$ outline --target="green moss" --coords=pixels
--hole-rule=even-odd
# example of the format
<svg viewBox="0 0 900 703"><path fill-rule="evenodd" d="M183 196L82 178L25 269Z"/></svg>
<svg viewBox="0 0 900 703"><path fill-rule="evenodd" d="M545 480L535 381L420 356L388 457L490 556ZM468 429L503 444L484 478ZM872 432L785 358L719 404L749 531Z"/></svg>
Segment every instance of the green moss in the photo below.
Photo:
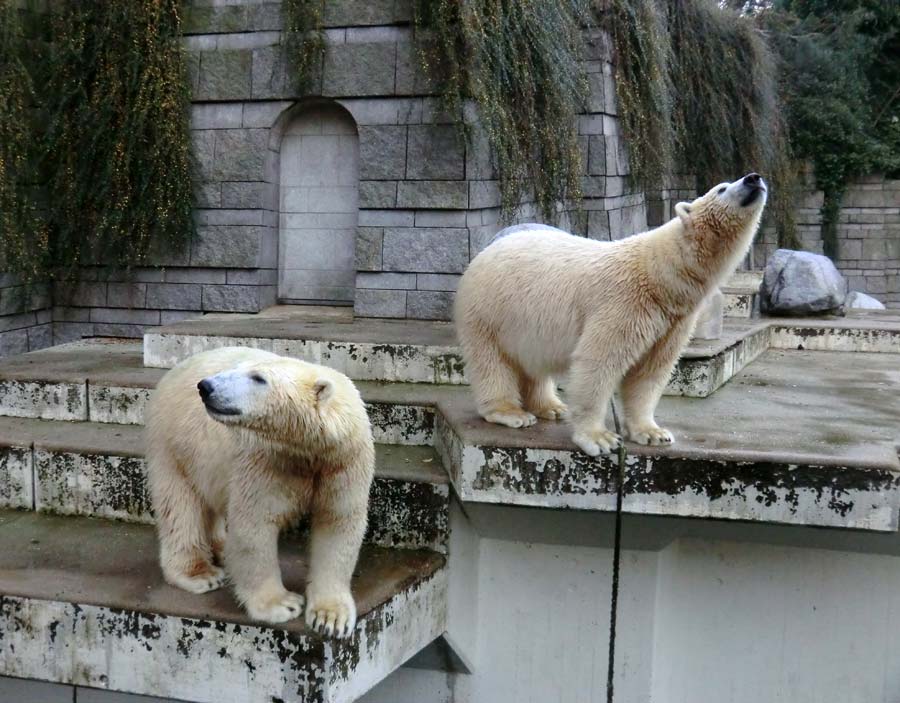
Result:
<svg viewBox="0 0 900 703"><path fill-rule="evenodd" d="M282 37L282 44L294 87L300 93L306 92L309 88L316 71L320 69L325 47L324 35L322 31L323 0L283 0L281 7L283 28Z"/></svg>

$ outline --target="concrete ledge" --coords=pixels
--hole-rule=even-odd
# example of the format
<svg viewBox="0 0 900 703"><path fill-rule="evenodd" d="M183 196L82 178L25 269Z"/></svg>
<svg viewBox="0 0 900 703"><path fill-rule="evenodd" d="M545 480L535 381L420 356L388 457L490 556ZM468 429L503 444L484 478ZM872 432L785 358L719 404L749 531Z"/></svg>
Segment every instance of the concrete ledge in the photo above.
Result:
<svg viewBox="0 0 900 703"><path fill-rule="evenodd" d="M677 443L669 448L628 445L624 508L628 513L718 518L896 532L900 505L900 467L896 447L900 419L895 358L880 354L852 355L770 352L716 395L703 400L663 398L657 413L658 421L674 431ZM574 447L566 424L545 422L521 431L483 423L470 403L447 399L440 403L435 443L458 494L466 501L541 507L613 511L618 473L617 461L609 458L591 459Z"/></svg>
<svg viewBox="0 0 900 703"><path fill-rule="evenodd" d="M31 509L46 513L100 517L140 523L153 523L140 428L92 423L71 423L0 417L0 434L12 446L0 447L0 507ZM440 461L430 447L376 445L376 475L370 498L367 543L390 547L445 550L448 531L449 495L448 479Z"/></svg>
<svg viewBox="0 0 900 703"><path fill-rule="evenodd" d="M299 619L282 626L263 626L249 620L226 589L196 597L165 585L157 566L155 536L150 528L74 518L57 518L26 513L0 513L0 630L5 640L0 652L0 674L135 693L214 703L227 700L269 703L274 700L340 702L354 700L446 630L446 575L443 558L431 552L364 548L352 585L360 617L352 637L344 641L326 639L308 631ZM289 541L280 548L285 586L303 593L306 579L302 544Z"/></svg>

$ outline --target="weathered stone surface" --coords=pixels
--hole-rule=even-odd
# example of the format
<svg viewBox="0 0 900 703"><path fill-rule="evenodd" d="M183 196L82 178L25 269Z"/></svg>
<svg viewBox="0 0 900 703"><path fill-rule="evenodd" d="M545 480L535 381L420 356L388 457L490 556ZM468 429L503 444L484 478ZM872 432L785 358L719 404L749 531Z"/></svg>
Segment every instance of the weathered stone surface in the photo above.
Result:
<svg viewBox="0 0 900 703"><path fill-rule="evenodd" d="M355 43L351 44L329 44L326 48L323 79L323 95L339 97L346 96L389 95L393 93L396 57L396 45L392 43Z"/></svg>
<svg viewBox="0 0 900 703"><path fill-rule="evenodd" d="M202 34L209 34L223 32L238 32L247 30L247 6L239 5L213 6L199 6L189 3L185 17L183 31L185 35Z"/></svg>
<svg viewBox="0 0 900 703"><path fill-rule="evenodd" d="M242 209L275 208L274 188L271 184L260 182L226 182L221 184L221 208Z"/></svg>
<svg viewBox="0 0 900 703"><path fill-rule="evenodd" d="M448 320L452 318L453 303L455 294L451 292L441 291L416 291L408 291L407 298L407 317L413 319L436 320Z"/></svg>
<svg viewBox="0 0 900 703"><path fill-rule="evenodd" d="M355 245L355 264L358 271L380 271L382 267L383 228L358 227Z"/></svg>
<svg viewBox="0 0 900 703"><path fill-rule="evenodd" d="M410 289L415 289L416 285L416 275L405 273L362 272L357 274L356 279L356 289L391 289L395 290Z"/></svg>
<svg viewBox="0 0 900 703"><path fill-rule="evenodd" d="M252 53L248 50L236 50L224 51L219 50L200 52L199 85L193 97L197 100L238 100L251 98L251 77Z"/></svg>
<svg viewBox="0 0 900 703"><path fill-rule="evenodd" d="M202 290L202 311L225 312L258 312L260 308L260 286L240 285L203 285Z"/></svg>
<svg viewBox="0 0 900 703"><path fill-rule="evenodd" d="M409 208L434 209L464 209L468 207L468 187L466 181L401 181L398 185L398 207Z"/></svg>
<svg viewBox="0 0 900 703"><path fill-rule="evenodd" d="M55 299L57 304L81 307L92 307L105 305L107 292L107 284L100 282L82 282L73 284L56 283L55 288Z"/></svg>
<svg viewBox="0 0 900 703"><path fill-rule="evenodd" d="M406 290L357 289L354 301L354 313L363 317L401 318L406 317Z"/></svg>
<svg viewBox="0 0 900 703"><path fill-rule="evenodd" d="M214 227L199 227L192 247L191 263L196 266L248 268L254 268L258 265L262 241L266 228L257 226L216 226Z"/></svg>
<svg viewBox="0 0 900 703"><path fill-rule="evenodd" d="M847 296L848 284L828 257L807 252L779 249L770 258L766 267L761 288L761 310L774 314L796 315L829 312L834 311L842 306Z"/></svg>
<svg viewBox="0 0 900 703"><path fill-rule="evenodd" d="M198 180L206 182L215 180L214 172L215 156L215 130L192 130L191 134L192 146L197 165L197 172ZM208 187L207 183L202 188ZM217 186L219 184L211 184Z"/></svg>
<svg viewBox="0 0 900 703"><path fill-rule="evenodd" d="M468 263L468 231L463 228L387 228L384 232L383 255L383 269L389 271L404 271L450 273L461 273Z"/></svg>
<svg viewBox="0 0 900 703"><path fill-rule="evenodd" d="M252 81L252 97L255 99L288 97L293 91L288 69L280 46L267 46L253 49L251 71ZM317 72L313 72L310 89L318 93L320 78Z"/></svg>
<svg viewBox="0 0 900 703"><path fill-rule="evenodd" d="M201 286L197 284L185 284L164 283L160 284L147 284L147 306L151 308L179 310L199 310L201 306Z"/></svg>
<svg viewBox="0 0 900 703"><path fill-rule="evenodd" d="M405 178L407 141L407 127L393 125L359 126L359 177L361 181L376 180L401 179Z"/></svg>
<svg viewBox="0 0 900 703"><path fill-rule="evenodd" d="M29 510L33 505L33 482L32 453L30 447L0 446L0 507Z"/></svg>
<svg viewBox="0 0 900 703"><path fill-rule="evenodd" d="M224 129L215 131L215 156L212 172L213 180L228 181L265 181L265 160L268 153L268 129Z"/></svg>
<svg viewBox="0 0 900 703"><path fill-rule="evenodd" d="M368 0L364 3L357 0L329 0L324 6L322 21L324 27L341 27L357 25L390 25L403 18L398 8L396 0Z"/></svg>
<svg viewBox="0 0 900 703"><path fill-rule="evenodd" d="M465 175L465 146L458 127L454 125L413 125L409 126L407 177L414 179L462 179Z"/></svg>
<svg viewBox="0 0 900 703"><path fill-rule="evenodd" d="M221 187L219 183L197 183L195 190L195 206L202 208L216 208L221 206ZM211 173L212 161L214 152L210 152L207 173Z"/></svg>
<svg viewBox="0 0 900 703"><path fill-rule="evenodd" d="M460 275L450 274L441 274L421 273L416 275L416 289L421 290L444 291L456 291L461 277Z"/></svg>
<svg viewBox="0 0 900 703"><path fill-rule="evenodd" d="M192 105L191 114L191 129L207 129L238 128L242 126L243 105L239 103L201 103Z"/></svg>
<svg viewBox="0 0 900 703"><path fill-rule="evenodd" d="M108 283L107 305L111 307L122 307L126 308L141 307L145 306L146 296L146 284L142 283Z"/></svg>
<svg viewBox="0 0 900 703"><path fill-rule="evenodd" d="M360 209L367 209L392 208L397 206L397 182L393 181L361 181L359 184L359 205Z"/></svg>
<svg viewBox="0 0 900 703"><path fill-rule="evenodd" d="M848 294L844 304L847 309L885 309L885 305L875 298L859 291L853 291Z"/></svg>

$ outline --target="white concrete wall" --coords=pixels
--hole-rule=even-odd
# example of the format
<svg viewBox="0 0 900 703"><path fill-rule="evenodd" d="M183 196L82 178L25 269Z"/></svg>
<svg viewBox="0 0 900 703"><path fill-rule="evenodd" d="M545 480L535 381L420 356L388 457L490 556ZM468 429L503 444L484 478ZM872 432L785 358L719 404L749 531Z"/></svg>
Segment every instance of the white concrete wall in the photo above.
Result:
<svg viewBox="0 0 900 703"><path fill-rule="evenodd" d="M355 241L358 218L358 172L359 150L357 131L352 117L339 106L313 107L298 115L286 129L281 145L280 164L279 279L278 290L280 299L294 301L302 300L352 302L355 288Z"/></svg>

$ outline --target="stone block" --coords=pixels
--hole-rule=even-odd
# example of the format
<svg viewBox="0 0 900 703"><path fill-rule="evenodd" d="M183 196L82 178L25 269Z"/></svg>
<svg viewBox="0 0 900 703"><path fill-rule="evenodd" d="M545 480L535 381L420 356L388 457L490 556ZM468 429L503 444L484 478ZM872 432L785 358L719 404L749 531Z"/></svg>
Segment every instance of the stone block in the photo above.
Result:
<svg viewBox="0 0 900 703"><path fill-rule="evenodd" d="M195 206L201 208L217 208L221 206L221 187L219 183L198 183L195 189ZM210 154L209 168L208 173L211 173L213 157L214 152Z"/></svg>
<svg viewBox="0 0 900 703"><path fill-rule="evenodd" d="M228 284L249 285L275 285L277 282L277 269L255 269L239 270L231 269L226 271L226 281Z"/></svg>
<svg viewBox="0 0 900 703"><path fill-rule="evenodd" d="M28 333L26 329L20 329L12 331L0 333L0 357L6 357L25 353L29 351L29 346Z"/></svg>
<svg viewBox="0 0 900 703"><path fill-rule="evenodd" d="M468 205L468 184L464 181L407 181L398 183L398 207L421 209L466 209Z"/></svg>
<svg viewBox="0 0 900 703"><path fill-rule="evenodd" d="M361 272L356 275L356 289L377 289L412 290L416 288L416 275L409 273L385 273Z"/></svg>
<svg viewBox="0 0 900 703"><path fill-rule="evenodd" d="M187 319L197 318L200 314L198 311L160 311L160 325L167 325Z"/></svg>
<svg viewBox="0 0 900 703"><path fill-rule="evenodd" d="M265 168L268 151L268 129L229 129L227 130L214 130L215 138L215 154L211 180L230 181L264 181L266 174Z"/></svg>
<svg viewBox="0 0 900 703"><path fill-rule="evenodd" d="M160 322L160 314L158 310L119 308L91 308L90 315L91 322L98 323L108 323L142 325L158 325Z"/></svg>
<svg viewBox="0 0 900 703"><path fill-rule="evenodd" d="M403 318L406 316L406 301L407 291L400 290L358 289L354 300L354 313L359 317Z"/></svg>
<svg viewBox="0 0 900 703"><path fill-rule="evenodd" d="M355 268L360 271L380 271L382 267L383 228L367 227L358 227L355 242Z"/></svg>
<svg viewBox="0 0 900 703"><path fill-rule="evenodd" d="M394 84L396 57L396 45L392 43L356 43L352 44L328 44L325 52L322 95L335 97L347 96L389 95L394 93Z"/></svg>
<svg viewBox="0 0 900 703"><path fill-rule="evenodd" d="M261 31L270 31L282 29L281 2L265 2L257 4L252 4L247 7L247 23L248 29L256 32Z"/></svg>
<svg viewBox="0 0 900 703"><path fill-rule="evenodd" d="M424 180L433 179L461 179L465 177L465 144L457 126L453 125L409 125L407 166L406 173L407 178Z"/></svg>
<svg viewBox="0 0 900 703"><path fill-rule="evenodd" d="M272 209L276 207L275 194L275 186L269 183L259 182L226 182L221 184L221 203L220 207L234 209L250 209L265 208Z"/></svg>
<svg viewBox="0 0 900 703"><path fill-rule="evenodd" d="M195 219L198 225L204 226L219 225L231 226L238 225L263 225L267 217L267 211L260 209L230 209L221 208L202 210L198 209L194 211Z"/></svg>
<svg viewBox="0 0 900 703"><path fill-rule="evenodd" d="M501 194L498 181L469 181L469 207L473 209L480 208L488 208L499 207L501 202Z"/></svg>
<svg viewBox="0 0 900 703"><path fill-rule="evenodd" d="M251 50L218 50L202 52L200 58L199 84L194 96L194 100L237 100L250 99L252 92L251 74L253 57Z"/></svg>
<svg viewBox="0 0 900 703"><path fill-rule="evenodd" d="M253 313L260 311L260 292L261 286L243 285L203 285L202 290L202 308L204 312L248 312Z"/></svg>
<svg viewBox="0 0 900 703"><path fill-rule="evenodd" d="M425 291L410 291L407 295L407 317L413 319L436 320L448 320L452 318L453 303L455 294L451 292Z"/></svg>
<svg viewBox="0 0 900 703"><path fill-rule="evenodd" d="M55 299L58 304L79 307L97 307L106 305L107 291L107 284L102 282L88 282L66 283L57 282L55 286Z"/></svg>
<svg viewBox="0 0 900 703"><path fill-rule="evenodd" d="M90 323L78 322L53 322L53 342L57 345L73 341L81 340L83 337L90 336L94 333L94 325Z"/></svg>
<svg viewBox="0 0 900 703"><path fill-rule="evenodd" d="M52 346L54 342L53 339L53 323L47 323L35 326L28 329L29 351L34 351Z"/></svg>
<svg viewBox="0 0 900 703"><path fill-rule="evenodd" d="M146 300L146 283L109 283L107 291L107 300L106 304L111 307L130 308L144 307Z"/></svg>
<svg viewBox="0 0 900 703"><path fill-rule="evenodd" d="M239 32L247 30L247 7L242 5L204 6L188 4L186 8L183 30L184 35L210 34L228 32Z"/></svg>
<svg viewBox="0 0 900 703"><path fill-rule="evenodd" d="M161 284L147 284L147 308L182 310L201 310L201 284L185 284L163 283Z"/></svg>
<svg viewBox="0 0 900 703"><path fill-rule="evenodd" d="M359 205L360 209L370 209L391 208L396 207L397 201L397 181L361 181L359 184Z"/></svg>
<svg viewBox="0 0 900 703"><path fill-rule="evenodd" d="M191 109L191 129L207 129L238 128L242 126L243 105L239 103L194 103Z"/></svg>
<svg viewBox="0 0 900 703"><path fill-rule="evenodd" d="M37 322L36 314L32 312L15 314L5 315L0 315L0 332L4 332L34 326Z"/></svg>
<svg viewBox="0 0 900 703"><path fill-rule="evenodd" d="M466 175L469 180L495 180L499 177L493 163L491 146L486 131L477 123L471 126L468 139L469 147L465 149L466 161Z"/></svg>
<svg viewBox="0 0 900 703"><path fill-rule="evenodd" d="M862 240L848 240L844 239L839 241L838 247L839 253L839 259L843 261L852 260L858 260L862 258Z"/></svg>
<svg viewBox="0 0 900 703"><path fill-rule="evenodd" d="M253 99L276 98L283 98L293 92L293 87L283 53L280 46L266 46L252 49L251 73L252 95ZM315 73L311 79L313 89L318 92L320 76Z"/></svg>
<svg viewBox="0 0 900 703"><path fill-rule="evenodd" d="M421 273L416 275L416 287L418 290L439 291L445 291L456 292L461 276L452 274L437 274Z"/></svg>
<svg viewBox="0 0 900 703"><path fill-rule="evenodd" d="M864 260L883 260L887 253L886 244L884 239L865 238L862 242L862 254L861 258Z"/></svg>
<svg viewBox="0 0 900 703"><path fill-rule="evenodd" d="M273 126L280 115L294 104L292 101L268 101L266 102L248 102L243 104L242 121L242 126L250 128L269 128Z"/></svg>
<svg viewBox="0 0 900 703"><path fill-rule="evenodd" d="M383 269L389 271L461 273L469 261L468 230L464 228L411 228L397 229L389 228L384 230L383 255Z"/></svg>
<svg viewBox="0 0 900 703"><path fill-rule="evenodd" d="M361 126L358 131L359 139L359 177L361 181L399 179L405 178L407 145L407 126L378 125L376 126Z"/></svg>
<svg viewBox="0 0 900 703"><path fill-rule="evenodd" d="M210 284L222 284L226 283L226 271L222 269L182 268L174 268L165 270L164 282L169 283L187 283Z"/></svg>
<svg viewBox="0 0 900 703"><path fill-rule="evenodd" d="M588 173L594 175L607 175L607 154L605 137L592 135L589 140Z"/></svg>
<svg viewBox="0 0 900 703"><path fill-rule="evenodd" d="M415 226L420 227L465 227L467 223L467 211L463 210L424 210L415 212Z"/></svg>
<svg viewBox="0 0 900 703"><path fill-rule="evenodd" d="M396 64L396 72L394 89L397 95L414 95L433 94L437 93L437 88L422 64L420 47L414 41L401 41L396 44L397 53Z"/></svg>
<svg viewBox="0 0 900 703"><path fill-rule="evenodd" d="M415 212L411 210L360 210L358 217L358 224L362 226L371 227L410 227L414 226Z"/></svg>
<svg viewBox="0 0 900 703"><path fill-rule="evenodd" d="M253 268L262 265L262 244L268 228L257 226L214 226L212 227L199 227L191 249L191 265L201 267L220 267Z"/></svg>
<svg viewBox="0 0 900 703"><path fill-rule="evenodd" d="M197 165L197 176L199 181L208 183L216 180L214 176L215 152L215 142L216 130L193 130L191 133L192 149Z"/></svg>
<svg viewBox="0 0 900 703"><path fill-rule="evenodd" d="M390 25L403 18L395 0L367 0L363 3L358 0L328 0L324 5L322 21L324 27L339 27L373 25Z"/></svg>

